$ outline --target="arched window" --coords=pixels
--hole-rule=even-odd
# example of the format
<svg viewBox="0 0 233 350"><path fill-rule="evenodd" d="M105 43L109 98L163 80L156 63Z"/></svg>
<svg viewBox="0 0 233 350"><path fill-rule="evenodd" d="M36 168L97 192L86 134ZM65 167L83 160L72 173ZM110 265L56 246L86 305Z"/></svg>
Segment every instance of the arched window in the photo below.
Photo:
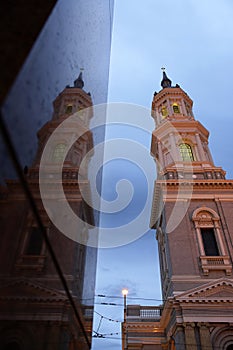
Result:
<svg viewBox="0 0 233 350"><path fill-rule="evenodd" d="M225 270L227 275L231 274L232 267L229 256L227 255L224 240L220 228L221 226L220 219L216 212L210 208L205 207L201 207L194 211L192 219L194 223L196 232L199 249L201 264L204 274L208 275L210 270Z"/></svg>
<svg viewBox="0 0 233 350"><path fill-rule="evenodd" d="M61 144L57 144L54 150L52 159L53 159L54 162L61 162L63 160L65 151L66 149L66 145L63 143L59 143Z"/></svg>
<svg viewBox="0 0 233 350"><path fill-rule="evenodd" d="M182 160L185 161L194 161L194 158L191 146L189 144L185 143L181 143L179 146L179 148Z"/></svg>
<svg viewBox="0 0 233 350"><path fill-rule="evenodd" d="M180 113L180 109L178 104L177 103L173 103L172 108L173 106L173 112L179 114Z"/></svg>
<svg viewBox="0 0 233 350"><path fill-rule="evenodd" d="M222 240L220 236L220 220L218 215L210 208L203 207L196 210L193 215L193 219L197 232L201 255L212 256L218 256L224 254Z"/></svg>
<svg viewBox="0 0 233 350"><path fill-rule="evenodd" d="M233 327L228 324L224 327L218 328L215 329L212 334L212 338L213 350L233 350Z"/></svg>

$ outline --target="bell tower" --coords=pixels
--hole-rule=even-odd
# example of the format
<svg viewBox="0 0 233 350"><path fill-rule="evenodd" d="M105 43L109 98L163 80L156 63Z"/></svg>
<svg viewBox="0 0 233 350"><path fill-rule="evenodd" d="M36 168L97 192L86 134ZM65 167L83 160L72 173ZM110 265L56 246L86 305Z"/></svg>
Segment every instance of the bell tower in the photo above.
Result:
<svg viewBox="0 0 233 350"><path fill-rule="evenodd" d="M152 116L157 124L152 136L151 152L155 159L157 168L157 179L155 183L151 222L151 227L156 229L156 237L158 241L162 289L164 306L160 324L165 330L168 340L166 349L196 350L201 349L222 349L229 350L233 348L233 276L232 272L233 250L233 222L232 218L233 202L233 180L226 180L224 170L214 164L208 145L209 131L194 117L192 109L193 102L186 92L177 84L173 86L164 69L161 83L162 89L157 93L155 92L152 104Z"/></svg>
<svg viewBox="0 0 233 350"><path fill-rule="evenodd" d="M84 84L81 72L72 86L67 86L56 98L53 104L54 108L53 116L38 132L38 149L32 166L24 168L24 175L49 240L73 300L72 305L55 267L54 258L50 253L19 180L6 180L6 186L0 188L1 227L0 248L0 307L2 311L0 319L0 347L5 350L10 349L27 350L32 349L80 349L85 350L90 349L91 344L97 249L85 245L89 233L85 223L95 226L95 219L93 210L83 199L82 194L89 191L88 162L93 153L93 134L89 127L90 121L93 115L91 95L83 89ZM76 216L82 218L83 226L75 226L76 234L73 240L67 233L73 221L68 217L66 231L61 231L54 221L52 216L45 209L39 185L43 179L47 190L43 195L60 204L61 198L57 187L62 186L66 199ZM46 152L44 177L40 178L41 159L51 137L61 124L66 121L66 125L52 145ZM74 124L72 117L77 111L79 116ZM58 171L61 164L60 177Z"/></svg>
<svg viewBox="0 0 233 350"><path fill-rule="evenodd" d="M163 78L161 82L162 89L159 93L155 93L152 105L152 115L156 123L156 129L153 133L152 152L155 156L157 161L158 176L168 179L184 178L205 179L225 179L225 173L221 168L214 166L212 158L208 146L208 139L209 133L203 125L194 119L192 108L193 102L187 94L178 84L171 86L171 81L163 70Z"/></svg>

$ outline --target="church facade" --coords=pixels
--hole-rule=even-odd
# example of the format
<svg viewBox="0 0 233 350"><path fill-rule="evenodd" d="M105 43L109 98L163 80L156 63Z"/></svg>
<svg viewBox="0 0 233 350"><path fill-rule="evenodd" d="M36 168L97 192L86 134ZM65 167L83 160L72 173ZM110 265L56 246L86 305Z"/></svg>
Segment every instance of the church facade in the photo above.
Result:
<svg viewBox="0 0 233 350"><path fill-rule="evenodd" d="M143 307L135 306L128 307L128 315L126 321L123 325L123 330L127 336L123 337L123 348L134 349L201 350L233 350L233 274L232 270L233 252L233 222L232 218L233 204L233 180L226 180L224 171L213 163L211 153L208 147L208 140L209 132L199 121L195 120L192 110L192 101L185 91L178 85L173 86L164 70L161 84L162 88L159 92L154 94L152 105L152 116L157 124L152 136L151 151L157 166L157 179L155 183L151 220L151 227L155 229L159 252L163 305L159 307L147 307L151 312L143 313Z"/></svg>
<svg viewBox="0 0 233 350"><path fill-rule="evenodd" d="M85 222L94 225L95 221L93 210L82 200L81 191L88 191L89 184L87 179L88 163L82 169L81 176L79 172L81 162L84 157L93 147L93 138L92 133L89 129L89 123L92 116L92 100L90 94L83 90L84 83L81 72L73 87L68 86L58 95L53 104L54 110L52 118L38 131L38 150L32 166L24 168L24 174L25 180L32 195L36 211L40 218L45 231L43 235L32 205L25 194L19 180L6 180L6 186L1 186L0 205L1 209L0 264L0 348L6 350L53 349L90 349L91 345L96 260L97 256L97 248L92 248L80 243L89 238ZM47 183L48 195L58 202L62 200L55 191L61 181L67 201L74 212L84 223L82 228L77 233L77 237L82 236L82 240L71 239L58 230L44 208L41 198L39 183L40 161L48 140L58 126L65 121L74 113L80 111L81 116L75 124L76 128L85 131L82 136L75 141L65 157L66 150L71 137L74 137L73 125L68 125L47 157L46 170L45 176L42 180ZM57 173L57 166L65 158L60 179ZM63 280L57 271L60 266ZM69 293L65 291L64 280ZM52 248L52 255L48 242Z"/></svg>

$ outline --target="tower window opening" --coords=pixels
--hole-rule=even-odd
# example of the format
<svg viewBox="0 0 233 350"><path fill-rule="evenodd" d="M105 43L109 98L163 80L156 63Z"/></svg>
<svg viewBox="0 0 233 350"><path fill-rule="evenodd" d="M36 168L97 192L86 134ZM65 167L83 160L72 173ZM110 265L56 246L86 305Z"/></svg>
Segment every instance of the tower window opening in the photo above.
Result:
<svg viewBox="0 0 233 350"><path fill-rule="evenodd" d="M180 153L181 155L182 161L194 161L194 158L191 146L189 144L185 143L181 143L179 146Z"/></svg>
<svg viewBox="0 0 233 350"><path fill-rule="evenodd" d="M65 151L66 149L66 145L62 143L58 144L57 144L54 150L53 154L53 158L52 158L54 162L61 162L63 160Z"/></svg>
<svg viewBox="0 0 233 350"><path fill-rule="evenodd" d="M168 114L167 107L165 106L164 105L161 109L162 117L165 118L166 118Z"/></svg>
<svg viewBox="0 0 233 350"><path fill-rule="evenodd" d="M37 227L33 227L29 230L28 235L28 237L26 247L24 254L27 255L40 255L41 253L42 248L43 244L43 239L42 234L39 228Z"/></svg>
<svg viewBox="0 0 233 350"><path fill-rule="evenodd" d="M65 113L68 114L72 113L73 109L73 107L70 103L69 105L67 105L65 109Z"/></svg>
<svg viewBox="0 0 233 350"><path fill-rule="evenodd" d="M201 234L202 239L205 253L206 256L220 256L218 247L217 242L214 231L214 228L200 228Z"/></svg>
<svg viewBox="0 0 233 350"><path fill-rule="evenodd" d="M180 109L178 104L176 103L175 103L172 105L174 113L178 113L176 114L180 113Z"/></svg>

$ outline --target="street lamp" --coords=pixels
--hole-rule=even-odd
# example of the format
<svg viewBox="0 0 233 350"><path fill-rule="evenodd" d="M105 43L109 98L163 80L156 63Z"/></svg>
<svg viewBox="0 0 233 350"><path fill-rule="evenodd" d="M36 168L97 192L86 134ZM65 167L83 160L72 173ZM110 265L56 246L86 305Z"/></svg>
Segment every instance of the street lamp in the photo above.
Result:
<svg viewBox="0 0 233 350"><path fill-rule="evenodd" d="M126 299L128 292L129 291L125 288L123 289L122 290L122 294L124 298L124 349L127 349L127 333L126 324L127 308Z"/></svg>
<svg viewBox="0 0 233 350"><path fill-rule="evenodd" d="M123 289L122 292L122 293L124 297L124 322L126 322L126 314L127 308L126 299L128 292L128 290L127 289Z"/></svg>

